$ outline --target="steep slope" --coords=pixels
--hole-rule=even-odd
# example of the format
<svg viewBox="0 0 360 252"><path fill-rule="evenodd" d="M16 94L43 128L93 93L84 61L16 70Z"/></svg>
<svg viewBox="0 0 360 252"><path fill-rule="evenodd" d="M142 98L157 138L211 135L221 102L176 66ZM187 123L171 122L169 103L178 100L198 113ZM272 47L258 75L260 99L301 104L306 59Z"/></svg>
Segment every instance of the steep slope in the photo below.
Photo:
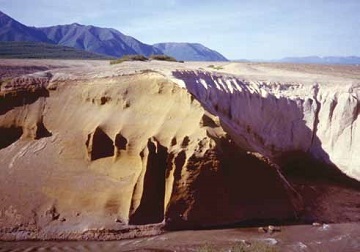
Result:
<svg viewBox="0 0 360 252"><path fill-rule="evenodd" d="M141 54L147 56L154 54L162 54L161 51L149 45L143 43L114 29L106 28L101 28L93 26L86 26L75 23L73 24L39 28L38 29L43 32L53 41L57 44L81 49L92 52L118 57L131 54Z"/></svg>
<svg viewBox="0 0 360 252"><path fill-rule="evenodd" d="M113 238L130 237L147 234L135 229L162 222L169 228L203 227L228 224L249 220L275 219L282 220L294 218L301 208L297 196L276 167L266 160L245 152L233 144L219 124L218 118L212 116L185 90L158 73L149 71L135 74L123 74L110 78L95 77L94 72L80 76L73 70L69 76L66 68L24 76L5 83L1 86L0 137L0 188L1 192L0 221L0 237L4 239L21 238ZM113 68L112 74L124 67ZM96 74L105 69L97 69ZM266 201L266 210L262 207Z"/></svg>
<svg viewBox="0 0 360 252"><path fill-rule="evenodd" d="M4 13L0 11L0 41L28 41L39 42L52 43L43 32L37 29L32 27L28 27L18 22L10 17Z"/></svg>
<svg viewBox="0 0 360 252"><path fill-rule="evenodd" d="M190 61L227 61L227 59L217 52L205 47L201 44L189 43L164 43L153 45L149 45L141 42L131 36L127 36L116 30L111 28L102 28L91 25L87 26L75 23L67 25L59 25L55 26L38 28L32 27L28 27L18 22L0 11L0 41L39 42L51 43L83 50L99 54L108 55L114 57L120 57L125 55L138 54L148 56L155 54L166 54L174 57L179 60Z"/></svg>
<svg viewBox="0 0 360 252"><path fill-rule="evenodd" d="M200 44L196 43L157 43L159 44L154 44L154 48L155 47L159 49L165 54L173 57L178 60L189 61L227 61L227 59L219 53L204 46Z"/></svg>
<svg viewBox="0 0 360 252"><path fill-rule="evenodd" d="M360 148L360 126L359 113L360 87L356 80L344 80L338 84L333 79L331 84L320 81L314 84L305 79L300 85L297 81L292 81L293 77L287 78L286 84L279 82L270 82L262 80L256 81L244 81L236 77L222 74L213 74L200 71L176 71L173 76L184 81L187 89L199 100L208 111L222 119L222 125L226 130L239 145L248 150L258 152L284 166L309 159L314 159L328 166L333 166L354 179L360 181L360 160L357 152ZM284 77L287 72L283 71Z"/></svg>

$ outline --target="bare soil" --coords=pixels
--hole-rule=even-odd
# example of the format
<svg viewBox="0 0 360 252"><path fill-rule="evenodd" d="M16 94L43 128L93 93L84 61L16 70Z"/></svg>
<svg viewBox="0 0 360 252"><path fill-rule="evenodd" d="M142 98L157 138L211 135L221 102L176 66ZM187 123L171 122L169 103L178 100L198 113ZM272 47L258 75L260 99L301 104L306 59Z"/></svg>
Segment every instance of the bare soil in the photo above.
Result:
<svg viewBox="0 0 360 252"><path fill-rule="evenodd" d="M38 241L16 242L0 242L0 251L109 251L237 251L236 248L245 247L251 251L252 246L259 247L258 244L262 244L265 251L316 251L349 252L359 251L360 247L360 223L347 223L343 224L322 224L318 226L306 225L299 225L281 226L280 231L272 233L260 233L257 228L238 228L214 230L208 230L168 232L158 236L116 241L107 241L103 242L95 241L76 241L72 242L60 241Z"/></svg>

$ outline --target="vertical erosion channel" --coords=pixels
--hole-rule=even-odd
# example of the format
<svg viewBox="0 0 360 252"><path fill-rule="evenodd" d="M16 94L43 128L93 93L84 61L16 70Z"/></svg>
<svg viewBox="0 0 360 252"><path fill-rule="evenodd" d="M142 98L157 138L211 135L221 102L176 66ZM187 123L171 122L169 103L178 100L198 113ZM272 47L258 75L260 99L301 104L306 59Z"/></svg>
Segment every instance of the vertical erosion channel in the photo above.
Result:
<svg viewBox="0 0 360 252"><path fill-rule="evenodd" d="M143 186L144 186L143 194L141 198L140 204L134 213L130 218L129 223L135 225L140 225L163 222L164 216L164 208L165 186L165 173L167 165L167 159L168 155L167 148L163 146L156 141L149 139L147 145L148 151L148 155L146 169Z"/></svg>

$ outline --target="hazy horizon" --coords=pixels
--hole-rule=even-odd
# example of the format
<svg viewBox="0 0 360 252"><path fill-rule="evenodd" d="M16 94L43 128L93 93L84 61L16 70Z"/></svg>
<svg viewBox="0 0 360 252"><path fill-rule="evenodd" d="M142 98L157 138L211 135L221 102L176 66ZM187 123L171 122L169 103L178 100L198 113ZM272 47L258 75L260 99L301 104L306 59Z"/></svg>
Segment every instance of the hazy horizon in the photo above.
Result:
<svg viewBox="0 0 360 252"><path fill-rule="evenodd" d="M42 0L0 0L0 10L22 23L26 25L39 27L75 23L116 29L123 33L134 37L145 43L152 44L162 42L193 42L200 43L219 52L229 59L256 59L269 60L287 57L320 56L360 56L360 20L357 16L360 11L360 1L354 0L305 0L301 1L263 0L231 0L220 2L212 0L207 1L173 0L168 1L134 0L117 1L113 0L97 1L91 0L87 1L67 0L60 1Z"/></svg>

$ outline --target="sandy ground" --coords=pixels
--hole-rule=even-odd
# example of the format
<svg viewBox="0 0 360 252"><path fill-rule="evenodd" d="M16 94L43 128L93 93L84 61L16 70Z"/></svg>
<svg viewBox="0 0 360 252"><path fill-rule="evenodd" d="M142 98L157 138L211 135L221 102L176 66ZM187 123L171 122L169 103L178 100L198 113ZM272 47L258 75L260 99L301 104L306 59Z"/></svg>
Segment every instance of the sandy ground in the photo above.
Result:
<svg viewBox="0 0 360 252"><path fill-rule="evenodd" d="M316 81L325 82L350 81L355 82L360 79L360 66L324 65L300 64L274 63L250 63L228 62L187 62L183 63L154 61L144 62L127 62L115 65L110 65L109 61L97 60L36 60L26 59L22 60L12 59L5 59L0 62L0 77L3 76L7 68L15 67L18 72L20 68L43 67L50 69L58 69L58 72L73 72L74 74L94 77L94 73L97 72L97 76L109 77L147 69L155 70L164 73L168 73L175 69L181 70L190 69L197 69L232 74L255 80L260 80L265 79L274 81L289 80L301 81L308 80L312 84ZM34 69L34 72L40 70Z"/></svg>
<svg viewBox="0 0 360 252"><path fill-rule="evenodd" d="M231 228L233 229L187 231L169 232L158 236L118 241L110 241L102 242L90 241L58 242L54 241L10 242L0 242L0 252L11 251L241 251L234 248L247 244L244 246L249 249L256 246L262 245L272 251L313 251L354 252L358 251L360 247L360 227L359 223L349 223L347 224L323 224L319 226L304 225L288 226L281 226L281 231L270 234L266 233L260 233L257 228Z"/></svg>

